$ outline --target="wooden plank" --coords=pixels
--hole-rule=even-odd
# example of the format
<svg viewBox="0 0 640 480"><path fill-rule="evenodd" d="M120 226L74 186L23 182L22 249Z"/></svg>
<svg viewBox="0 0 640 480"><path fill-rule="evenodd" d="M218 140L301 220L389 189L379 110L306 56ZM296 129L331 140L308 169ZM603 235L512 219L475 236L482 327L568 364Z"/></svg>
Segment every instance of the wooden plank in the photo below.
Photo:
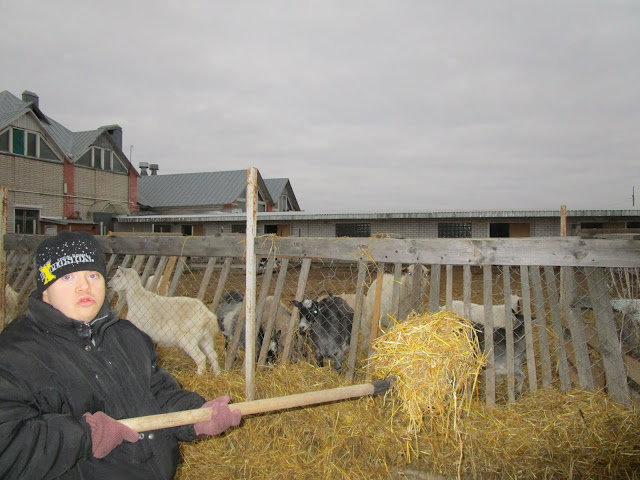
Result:
<svg viewBox="0 0 640 480"><path fill-rule="evenodd" d="M380 318L380 311L381 297L383 286L383 278L385 266L384 262L377 264L377 275L374 303L373 312L371 322L369 345L369 356L372 356L374 352L372 346L375 339L377 338L378 334ZM366 378L371 380L372 376L370 365L367 368ZM398 283L394 281L394 289L400 286Z"/></svg>
<svg viewBox="0 0 640 480"><path fill-rule="evenodd" d="M571 387L571 383L569 373L569 368L566 353L564 339L564 332L562 324L560 305L558 295L558 290L555 277L554 268L550 266L545 266L544 270L550 310L552 327L554 332L554 337L555 353L558 364L558 368L561 386L561 391L568 391Z"/></svg>
<svg viewBox="0 0 640 480"><path fill-rule="evenodd" d="M137 273L140 273L140 270L146 258L146 255L136 255L136 256L133 262L132 267Z"/></svg>
<svg viewBox="0 0 640 480"><path fill-rule="evenodd" d="M182 277L186 264L185 257L179 257L176 264L172 279L167 292L167 296L171 297L175 296L175 293L180 280Z"/></svg>
<svg viewBox="0 0 640 480"><path fill-rule="evenodd" d="M167 261L158 284L157 285L157 292L159 295L168 296L169 284L172 275L179 257L177 256L169 256Z"/></svg>
<svg viewBox="0 0 640 480"><path fill-rule="evenodd" d="M589 356L587 340L584 324L582 317L572 306L573 299L577 297L577 287L575 279L575 275L573 267L561 267L562 277L564 284L564 289L563 308L571 336L575 358L578 379L582 388L589 391L593 391L594 387L593 376L591 369L591 362Z"/></svg>
<svg viewBox="0 0 640 480"><path fill-rule="evenodd" d="M217 312L223 293L225 286L231 267L233 258L230 257L225 258L214 297L209 308L213 312Z"/></svg>
<svg viewBox="0 0 640 480"><path fill-rule="evenodd" d="M26 255L23 259L23 263L20 267L20 269L13 283L15 285L20 285L23 281L25 277L29 274L31 270L35 270L35 261L36 251ZM35 279L35 275L33 278Z"/></svg>
<svg viewBox="0 0 640 480"><path fill-rule="evenodd" d="M298 324L299 318L299 313L298 308L294 306L293 309L291 319L285 341L282 359L283 364L289 362L291 351L291 347L293 342L294 336L297 331L296 325ZM304 300L304 296L307 282L311 265L311 258L305 258L302 262L300 274L297 287L295 299L300 302Z"/></svg>
<svg viewBox="0 0 640 480"><path fill-rule="evenodd" d="M227 372L232 368L235 361L240 343L240 337L242 332L245 328L246 310L245 305L246 303L244 298L238 315L238 317L234 329L231 341L227 345L225 355L225 361L224 368Z"/></svg>
<svg viewBox="0 0 640 480"><path fill-rule="evenodd" d="M170 257L162 256L159 261L157 265L153 275L153 279L148 286L148 290L154 293L158 293L160 283L162 279L162 275L166 267Z"/></svg>
<svg viewBox="0 0 640 480"><path fill-rule="evenodd" d="M263 323L261 319L266 317L268 322L268 312L265 312L266 299L269 292L273 275L275 263L275 257L271 255L268 259L262 275L261 287L255 310L255 322L254 335L257 336L260 327ZM261 346L261 350L257 352L257 357L256 364L259 365L260 356L263 349L265 350L265 364L266 362L266 355L268 351L268 346L270 341L271 331L268 338L263 328L263 340ZM256 257L256 265L260 259ZM254 346L255 344L255 337L254 339Z"/></svg>
<svg viewBox="0 0 640 480"><path fill-rule="evenodd" d="M464 317L468 319L471 318L470 308L471 302L472 273L470 265L463 265L463 290L464 312Z"/></svg>
<svg viewBox="0 0 640 480"><path fill-rule="evenodd" d="M511 291L511 279L509 266L503 266L503 291L505 311L505 325L506 346L507 360L507 378L508 398L509 402L515 402L515 343L512 318Z"/></svg>
<svg viewBox="0 0 640 480"><path fill-rule="evenodd" d="M355 374L355 366L357 357L358 345L361 321L363 307L364 291L364 284L366 275L368 270L366 266L363 262L359 262L358 267L358 273L356 285L356 296L354 314L347 363L347 368L346 377L347 381L352 382Z"/></svg>
<svg viewBox="0 0 640 480"><path fill-rule="evenodd" d="M435 313L439 311L440 297L440 286L441 264L431 264L431 272L429 286L430 284L429 309L430 312ZM416 282L420 285L422 282L422 271L419 278L414 279L414 282ZM418 312L421 314L422 312Z"/></svg>
<svg viewBox="0 0 640 480"><path fill-rule="evenodd" d="M617 336L611 305L604 272L601 268L589 268L585 270L599 340L601 344L601 354L605 370L608 392L615 400L624 405L630 405L630 397L620 343Z"/></svg>
<svg viewBox="0 0 640 480"><path fill-rule="evenodd" d="M529 265L629 267L640 267L640 239L587 239L576 237L461 239L440 239L436 238L400 239L373 237L367 239L359 238L342 238L329 241L325 238L277 237L266 245L257 240L256 255L266 258L274 248L280 257L310 258L342 260L387 261L391 258L396 262L407 263L470 265ZM106 253L155 254L159 255L212 257L217 256L242 256L243 246L233 236L211 236L193 237L185 244L181 237L127 236L97 236ZM5 250L34 251L43 236L35 235L6 234Z"/></svg>
<svg viewBox="0 0 640 480"><path fill-rule="evenodd" d="M531 286L534 296L534 305L536 316L536 322L542 381L542 387L548 389L552 387L552 368L550 352L550 345L548 335L548 327L543 288L539 267L535 266L530 268L530 276Z"/></svg>
<svg viewBox="0 0 640 480"><path fill-rule="evenodd" d="M199 289L197 296L199 300L203 301L211 278L217 261L217 257L211 257L208 261Z"/></svg>
<svg viewBox="0 0 640 480"><path fill-rule="evenodd" d="M531 392L537 391L537 371L536 367L533 334L532 316L531 309L531 299L529 279L529 267L523 264L520 269L522 308L522 314L524 318L527 371L529 390Z"/></svg>
<svg viewBox="0 0 640 480"><path fill-rule="evenodd" d="M264 339L259 356L258 365L262 366L266 365L266 361L269 347L269 343L274 333L278 309L288 271L289 259L284 257L281 261L280 269L276 283L271 309L268 313L269 316L265 326Z"/></svg>
<svg viewBox="0 0 640 480"><path fill-rule="evenodd" d="M17 316L25 314L28 309L28 301L25 301L28 293L29 287L32 285L35 289L35 284L37 272L38 271L34 268L30 270L30 271L19 294L19 305L17 313L13 316Z"/></svg>
<svg viewBox="0 0 640 480"><path fill-rule="evenodd" d="M394 265L394 269L391 304L391 310L390 314L396 319L401 318L406 318L409 313L409 305L406 301L400 304L400 293L402 281L402 277L404 268L402 262L396 262Z"/></svg>
<svg viewBox="0 0 640 480"><path fill-rule="evenodd" d="M488 364L485 370L485 376L486 386L485 393L487 405L491 406L495 405L496 399L495 366L494 368L494 348L493 337L494 327L492 307L492 285L493 281L492 274L492 265L487 265L483 267L483 293L484 315L485 324L484 327L484 343Z"/></svg>
<svg viewBox="0 0 640 480"><path fill-rule="evenodd" d="M413 269L413 274L408 276L409 302L409 313L414 312L420 313L423 308L424 300L426 293L423 289L424 267L420 264L414 264ZM406 317L400 317L403 319Z"/></svg>
<svg viewBox="0 0 640 480"><path fill-rule="evenodd" d="M446 272L445 303L447 311L451 311L453 298L453 266L449 264L445 266Z"/></svg>
<svg viewBox="0 0 640 480"><path fill-rule="evenodd" d="M154 268L157 257L156 255L149 255L141 276L141 281L145 289L148 280L151 275Z"/></svg>

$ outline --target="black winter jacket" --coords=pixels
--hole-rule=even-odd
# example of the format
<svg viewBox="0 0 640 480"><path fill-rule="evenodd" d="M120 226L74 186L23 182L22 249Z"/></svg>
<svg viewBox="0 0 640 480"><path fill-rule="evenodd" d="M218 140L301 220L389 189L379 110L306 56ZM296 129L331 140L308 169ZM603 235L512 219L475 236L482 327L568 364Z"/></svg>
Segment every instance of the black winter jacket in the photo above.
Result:
<svg viewBox="0 0 640 480"><path fill-rule="evenodd" d="M199 408L206 400L195 393L182 390L174 378L156 364L155 346L148 336L128 321L120 319L110 312L106 303L97 319L88 324L70 319L48 304L33 295L29 299L30 313L15 320L0 335L0 479L83 479L100 480L173 479L179 458L178 441L192 441L196 436L192 425L144 433L138 442L121 444L102 460L92 456L90 428L83 419L83 413L101 411L116 419L135 417L188 409Z"/></svg>

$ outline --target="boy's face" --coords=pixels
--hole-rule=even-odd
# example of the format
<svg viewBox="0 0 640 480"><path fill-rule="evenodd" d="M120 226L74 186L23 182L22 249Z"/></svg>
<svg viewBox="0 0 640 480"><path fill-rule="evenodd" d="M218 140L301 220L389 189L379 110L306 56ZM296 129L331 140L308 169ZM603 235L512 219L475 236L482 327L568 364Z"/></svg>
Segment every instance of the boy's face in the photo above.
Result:
<svg viewBox="0 0 640 480"><path fill-rule="evenodd" d="M68 317L81 322L89 322L95 318L104 303L106 289L104 277L98 272L94 271L76 271L60 277L43 292L42 297L43 301L51 305Z"/></svg>

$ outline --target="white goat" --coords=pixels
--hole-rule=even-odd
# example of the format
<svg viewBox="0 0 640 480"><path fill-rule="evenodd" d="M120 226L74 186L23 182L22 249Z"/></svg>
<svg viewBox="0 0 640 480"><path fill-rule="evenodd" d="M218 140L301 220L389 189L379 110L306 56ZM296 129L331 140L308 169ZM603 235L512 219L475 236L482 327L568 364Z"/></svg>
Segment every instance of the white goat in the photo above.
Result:
<svg viewBox="0 0 640 480"><path fill-rule="evenodd" d="M494 328L506 328L506 314L505 305L492 305L492 318ZM470 316L469 320L476 324L485 325L484 305L480 304L470 303ZM511 294L511 306L513 313L517 314L521 313L521 296ZM452 303L451 311L463 317L465 316L464 311L464 301L458 300L454 300ZM447 310L446 306L441 306L438 310L443 311ZM513 323L513 314L511 317Z"/></svg>
<svg viewBox="0 0 640 480"><path fill-rule="evenodd" d="M217 318L202 302L197 299L188 297L167 297L155 294L145 289L138 274L134 269L119 267L116 273L107 285L122 295L122 291L126 296L128 309L126 318L148 334L156 342L164 346L181 348L196 362L198 375L203 374L206 368L206 359L208 358L216 375L221 373L216 352L214 346L214 334L219 333Z"/></svg>
<svg viewBox="0 0 640 480"><path fill-rule="evenodd" d="M409 281L413 275L415 266L413 264L408 267L406 272L402 274L399 282L395 282L393 274L385 273L382 277L382 288L381 292L379 314L378 318L379 326L386 327L391 323L391 316L400 322L401 319L397 316L404 316L403 311L410 307L412 285ZM364 300L362 323L363 329L370 329L372 318L374 312L376 293L379 277L378 277L371 283ZM419 304L422 304L428 283L428 268L420 265L422 271L420 288L419 289L420 295ZM393 289L396 283L399 283L399 288L398 313L396 314L392 304Z"/></svg>

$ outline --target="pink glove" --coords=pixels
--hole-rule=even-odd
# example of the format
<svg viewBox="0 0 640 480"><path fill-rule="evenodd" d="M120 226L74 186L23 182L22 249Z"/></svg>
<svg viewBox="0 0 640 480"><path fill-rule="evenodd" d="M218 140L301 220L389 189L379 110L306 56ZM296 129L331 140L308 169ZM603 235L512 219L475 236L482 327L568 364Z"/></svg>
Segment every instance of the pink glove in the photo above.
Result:
<svg viewBox="0 0 640 480"><path fill-rule="evenodd" d="M94 457L98 458L102 458L109 454L115 447L119 445L125 440L132 443L138 441L139 437L138 433L102 412L100 410L94 414L86 413L84 415L85 420L91 428L92 450Z"/></svg>
<svg viewBox="0 0 640 480"><path fill-rule="evenodd" d="M197 435L217 435L225 431L231 426L237 426L240 422L242 414L239 409L231 411L228 405L230 398L227 396L223 396L214 400L204 403L201 408L212 408L212 415L210 420L195 423L194 428Z"/></svg>

